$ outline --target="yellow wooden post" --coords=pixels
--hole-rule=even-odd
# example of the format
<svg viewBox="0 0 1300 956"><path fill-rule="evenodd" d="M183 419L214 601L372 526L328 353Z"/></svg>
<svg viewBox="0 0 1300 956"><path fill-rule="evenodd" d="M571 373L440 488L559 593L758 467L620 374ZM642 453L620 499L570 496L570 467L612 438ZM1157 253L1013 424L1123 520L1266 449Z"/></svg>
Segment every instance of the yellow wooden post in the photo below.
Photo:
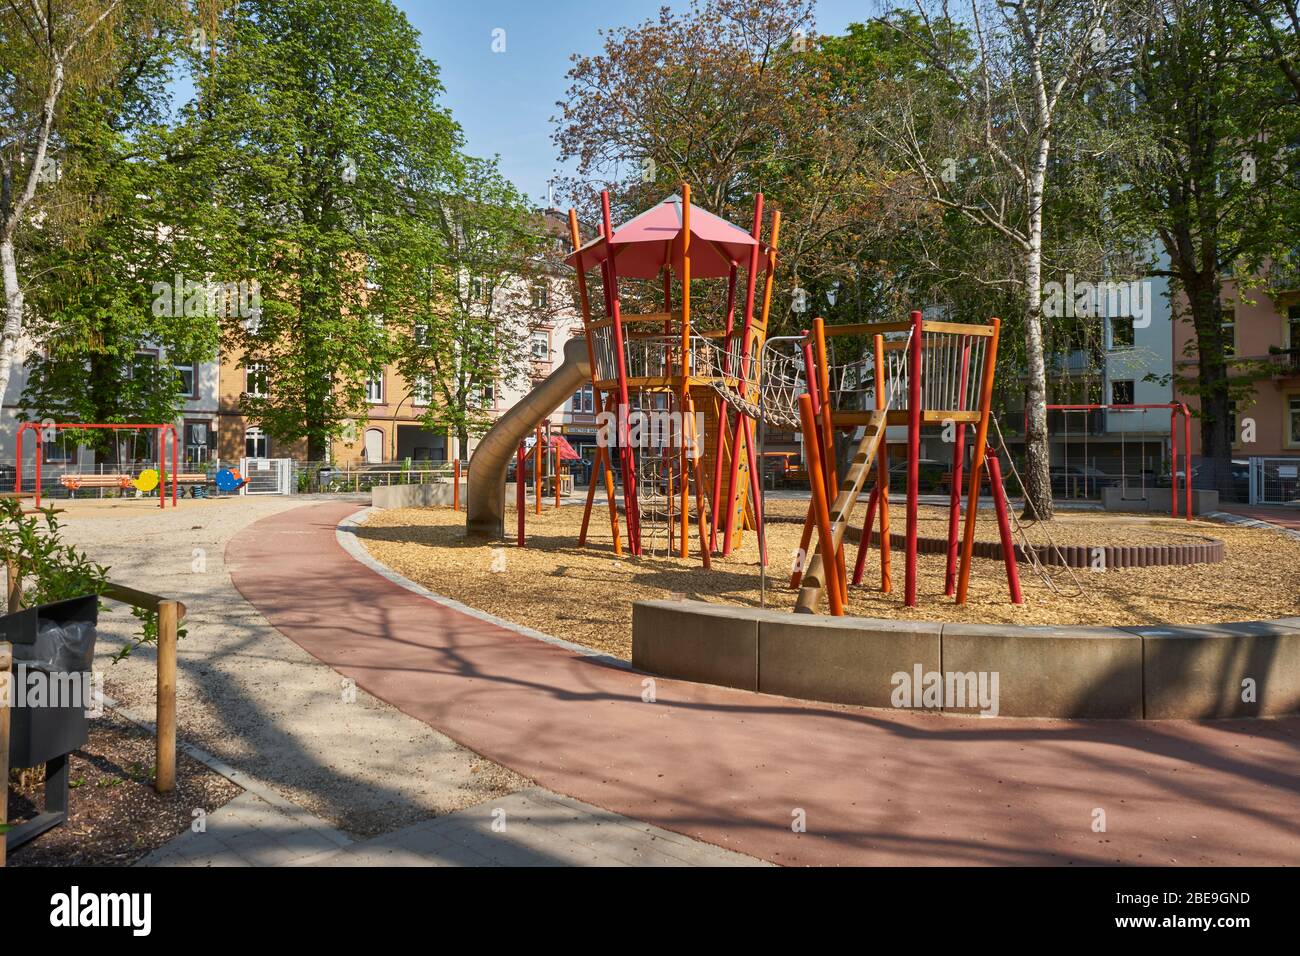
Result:
<svg viewBox="0 0 1300 956"><path fill-rule="evenodd" d="M158 603L156 738L156 774L155 789L160 793L170 792L175 787L176 763L176 700L178 601L164 600Z"/></svg>

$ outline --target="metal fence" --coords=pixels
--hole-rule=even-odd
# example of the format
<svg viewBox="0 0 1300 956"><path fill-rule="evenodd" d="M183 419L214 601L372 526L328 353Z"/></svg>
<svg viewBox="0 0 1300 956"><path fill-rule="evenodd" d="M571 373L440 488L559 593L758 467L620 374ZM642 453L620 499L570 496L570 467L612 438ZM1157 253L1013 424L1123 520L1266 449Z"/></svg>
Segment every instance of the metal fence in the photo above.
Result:
<svg viewBox="0 0 1300 956"><path fill-rule="evenodd" d="M1300 499L1300 458L1285 458L1253 457L1249 460L1249 504L1285 504Z"/></svg>

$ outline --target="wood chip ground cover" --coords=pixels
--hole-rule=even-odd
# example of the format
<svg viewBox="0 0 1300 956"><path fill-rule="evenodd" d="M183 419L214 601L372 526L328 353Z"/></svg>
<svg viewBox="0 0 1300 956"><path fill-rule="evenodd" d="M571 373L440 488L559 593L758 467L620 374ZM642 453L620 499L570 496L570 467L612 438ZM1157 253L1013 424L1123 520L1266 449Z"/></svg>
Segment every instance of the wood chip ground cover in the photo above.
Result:
<svg viewBox="0 0 1300 956"><path fill-rule="evenodd" d="M614 557L607 510L593 512L588 547L576 547L582 507L547 508L541 516L527 513L528 547L466 541L463 514L442 507L374 511L358 535L375 559L434 591L503 618L627 659L631 655L631 606L635 600L681 597L752 607L760 606L760 584L755 535L747 534L742 548L705 571L696 556L686 560L666 556ZM1227 556L1223 563L1185 567L1140 568L1094 573L1053 570L1054 591L1026 567L1020 568L1026 603L1010 605L1001 561L975 559L968 604L962 608L943 596L944 557L922 554L919 561L920 604L911 610L902 606L903 564L900 550L893 553L893 594L879 592L879 551L871 550L863 586L851 588L849 613L861 616L974 623L1120 625L1212 623L1300 615L1300 541L1276 531L1141 515L1067 513L1052 523L1051 536L1059 544L1165 544L1210 537L1225 541ZM765 606L791 610L795 595L786 585L802 527L797 522L769 522L770 565ZM946 536L946 508L922 507L920 535ZM801 517L805 505L795 501L772 501L769 513ZM996 538L996 524L981 512L976 537ZM891 508L891 529L902 543L903 507ZM1044 530L1030 528L1030 542L1046 543ZM513 530L516 517L511 509L506 524Z"/></svg>

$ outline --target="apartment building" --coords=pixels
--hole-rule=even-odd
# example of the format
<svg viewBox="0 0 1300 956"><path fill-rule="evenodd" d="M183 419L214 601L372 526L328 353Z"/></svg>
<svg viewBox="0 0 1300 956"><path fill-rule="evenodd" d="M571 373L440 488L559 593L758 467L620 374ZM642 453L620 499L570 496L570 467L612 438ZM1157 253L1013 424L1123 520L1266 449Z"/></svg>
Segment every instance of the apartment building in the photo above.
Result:
<svg viewBox="0 0 1300 956"><path fill-rule="evenodd" d="M1279 503L1300 497L1300 354L1300 287L1276 294L1257 289L1242 295L1233 281L1225 281L1222 293L1222 319L1229 338L1231 359L1243 371L1258 373L1248 400L1236 402L1233 434L1234 484L1247 486L1238 495L1259 503ZM1179 321L1173 331L1173 347L1180 376L1196 376L1195 350L1186 351L1195 334L1190 321ZM1200 428L1192 427L1191 445L1194 458L1201 454ZM1180 392L1176 396L1194 410L1200 405L1196 396Z"/></svg>

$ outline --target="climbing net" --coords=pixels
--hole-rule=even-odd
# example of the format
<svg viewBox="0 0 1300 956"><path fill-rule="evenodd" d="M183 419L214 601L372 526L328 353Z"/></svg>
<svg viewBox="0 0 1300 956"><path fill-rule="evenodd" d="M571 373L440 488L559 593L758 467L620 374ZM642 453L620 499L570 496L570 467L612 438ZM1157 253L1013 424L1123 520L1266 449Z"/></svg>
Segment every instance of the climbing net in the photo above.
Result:
<svg viewBox="0 0 1300 956"><path fill-rule="evenodd" d="M800 428L799 399L807 390L801 360L796 356L764 348L758 358L743 359L738 337L727 348L715 340L700 338L692 342L695 374L707 378L712 389L731 406L752 419L765 421L768 425L796 431Z"/></svg>

